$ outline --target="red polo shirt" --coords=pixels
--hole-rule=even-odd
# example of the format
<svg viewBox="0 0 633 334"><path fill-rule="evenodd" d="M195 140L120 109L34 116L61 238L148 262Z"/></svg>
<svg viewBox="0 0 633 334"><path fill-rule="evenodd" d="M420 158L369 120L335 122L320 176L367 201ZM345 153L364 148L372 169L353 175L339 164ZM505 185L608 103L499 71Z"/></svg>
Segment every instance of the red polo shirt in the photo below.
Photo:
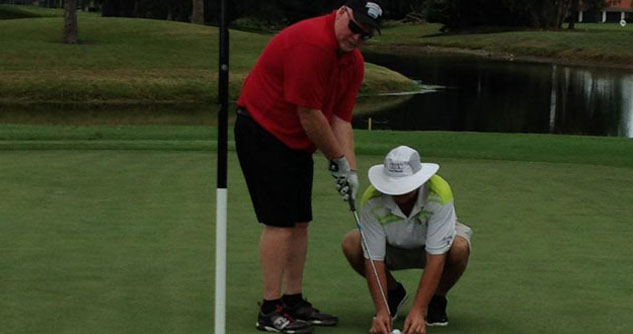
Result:
<svg viewBox="0 0 633 334"><path fill-rule="evenodd" d="M237 103L246 108L254 120L266 130L292 149L314 152L316 148L308 138L300 122L297 112L297 106L321 110L329 122L334 115L348 122L352 120L352 112L364 73L364 61L359 50L340 54L334 31L334 22L336 11L330 14L302 21L284 29L271 40L260 56L244 83Z"/></svg>

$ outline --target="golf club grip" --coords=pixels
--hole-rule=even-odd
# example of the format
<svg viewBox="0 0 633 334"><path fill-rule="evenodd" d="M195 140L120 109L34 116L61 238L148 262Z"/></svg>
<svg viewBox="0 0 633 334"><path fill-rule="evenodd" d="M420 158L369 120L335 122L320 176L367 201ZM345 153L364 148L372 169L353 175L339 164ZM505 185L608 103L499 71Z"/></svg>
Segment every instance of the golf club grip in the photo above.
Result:
<svg viewBox="0 0 633 334"><path fill-rule="evenodd" d="M350 195L350 199L347 201L350 209L350 211L356 211L355 202L355 201Z"/></svg>

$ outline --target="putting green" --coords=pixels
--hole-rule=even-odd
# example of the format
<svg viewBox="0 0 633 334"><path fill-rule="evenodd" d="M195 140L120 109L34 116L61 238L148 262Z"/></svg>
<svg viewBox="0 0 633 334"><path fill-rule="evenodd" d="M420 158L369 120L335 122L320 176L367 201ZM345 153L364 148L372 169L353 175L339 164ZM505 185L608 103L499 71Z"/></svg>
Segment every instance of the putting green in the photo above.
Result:
<svg viewBox="0 0 633 334"><path fill-rule="evenodd" d="M0 170L0 253L0 286L4 296L0 301L0 322L6 333L207 333L212 332L215 151L56 150L2 151ZM441 164L440 174L452 184L459 218L474 228L473 250L470 265L462 280L449 295L449 327L431 329L428 333L629 333L633 331L630 276L633 261L625 250L633 233L631 204L633 200L633 168L559 163L427 157ZM352 216L338 197L322 158L317 156L314 195L315 221L312 225L304 294L320 309L337 314L342 319L338 327L316 329L321 333L362 333L368 331L373 310L364 282L348 268L340 250L340 238L355 225ZM227 333L253 333L261 287L257 251L260 227L255 220L234 153L230 152L229 171ZM421 271L399 272L395 274L413 294ZM362 171L383 159L379 155L359 155L359 166ZM362 175L362 186L367 186L366 176ZM395 328L403 328L401 319Z"/></svg>

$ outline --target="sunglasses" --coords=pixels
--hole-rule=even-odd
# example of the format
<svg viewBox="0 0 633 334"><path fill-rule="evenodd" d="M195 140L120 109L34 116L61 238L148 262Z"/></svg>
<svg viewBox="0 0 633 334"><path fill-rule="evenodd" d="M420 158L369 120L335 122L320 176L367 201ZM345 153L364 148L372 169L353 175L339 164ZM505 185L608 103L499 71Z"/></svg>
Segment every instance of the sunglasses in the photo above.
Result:
<svg viewBox="0 0 633 334"><path fill-rule="evenodd" d="M350 15L350 19L348 25L349 30L354 34L359 34L361 39L364 41L369 40L374 35L371 33L369 33L364 30L357 24L352 20Z"/></svg>

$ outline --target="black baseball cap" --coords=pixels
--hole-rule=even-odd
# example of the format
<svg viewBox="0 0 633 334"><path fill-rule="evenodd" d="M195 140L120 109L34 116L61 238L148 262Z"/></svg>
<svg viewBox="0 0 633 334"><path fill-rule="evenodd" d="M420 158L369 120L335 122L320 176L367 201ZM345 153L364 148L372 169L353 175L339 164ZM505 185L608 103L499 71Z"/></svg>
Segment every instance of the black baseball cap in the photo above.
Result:
<svg viewBox="0 0 633 334"><path fill-rule="evenodd" d="M353 10L355 19L359 22L370 26L374 29L380 33L380 24L382 19L383 13L382 5L379 1L375 0L366 1L364 0L348 0L345 5Z"/></svg>

